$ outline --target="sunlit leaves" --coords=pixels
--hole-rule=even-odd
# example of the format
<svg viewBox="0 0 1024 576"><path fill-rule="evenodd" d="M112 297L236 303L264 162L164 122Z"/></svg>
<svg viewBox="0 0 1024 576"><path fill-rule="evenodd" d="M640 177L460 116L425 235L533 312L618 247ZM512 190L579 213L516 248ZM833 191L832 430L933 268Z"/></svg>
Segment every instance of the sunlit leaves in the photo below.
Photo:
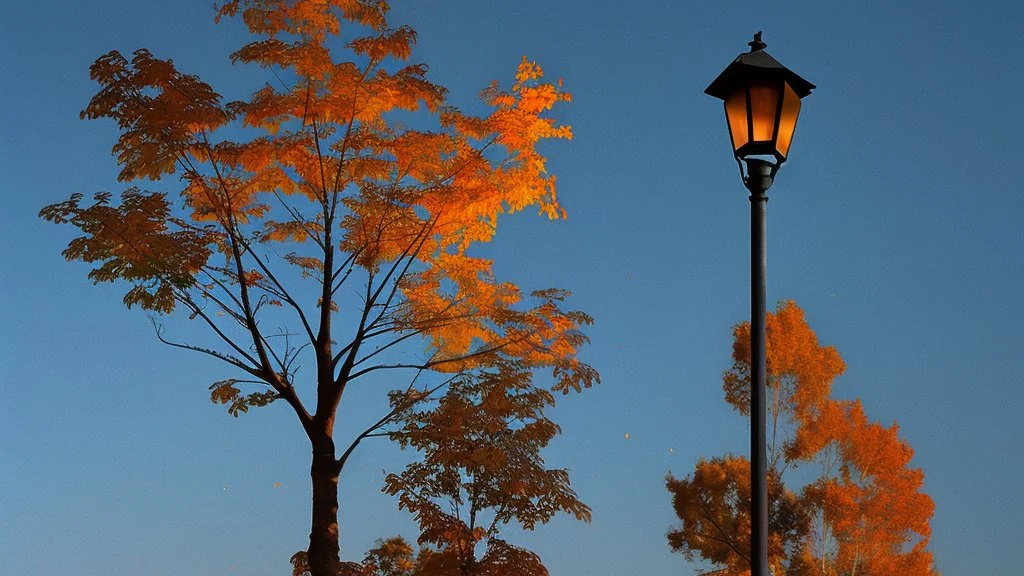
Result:
<svg viewBox="0 0 1024 576"><path fill-rule="evenodd" d="M302 243L308 239L311 227L315 225L306 222L296 221L286 221L280 222L267 220L263 225L264 229L259 238L261 242Z"/></svg>
<svg viewBox="0 0 1024 576"><path fill-rule="evenodd" d="M225 16L236 16L241 10L243 20L252 33L274 36L281 34L338 34L342 20L381 30L386 27L386 16L390 6L385 0L230 0L218 7L218 18Z"/></svg>
<svg viewBox="0 0 1024 576"><path fill-rule="evenodd" d="M534 146L544 138L569 138L572 133L546 116L555 104L571 99L560 84L545 84L540 66L524 58L508 91L494 83L482 96L494 109L488 116L468 116L445 104L446 90L426 79L427 65L381 66L384 59L406 60L417 37L411 27L387 28L387 3L370 1L258 1L226 2L218 15L239 15L258 38L235 53L232 59L274 68L282 86L264 86L247 101L223 104L210 85L141 49L129 60L114 50L98 59L90 73L101 86L82 117L115 119L122 132L114 151L122 168L121 179L158 178L180 171L183 215L174 217L165 196L126 192L119 207L107 206L107 196L90 209L79 208L80 196L44 209L43 217L80 226L86 235L71 242L66 257L104 263L91 274L97 281L130 280L126 303L169 313L177 300L187 301L193 318L211 301L220 309L212 311L254 329L258 301L289 302L263 264L243 263L253 243L295 245L313 243L325 253L340 249L371 273L408 260L394 280L399 298L385 311L395 332L421 332L439 359L431 366L446 373L486 366L501 358L518 358L523 367L552 369L558 392L579 391L597 381L597 373L575 357L586 339L578 329L591 322L584 313L561 311L562 293L536 294L532 309L514 284L495 281L490 262L466 255L472 244L492 240L500 215L533 206L551 218L565 217L543 159ZM303 277L325 282L338 279L340 270L324 275L325 256L292 249L282 258L300 269ZM358 61L335 61L325 38L339 34L346 21L372 30L347 42ZM388 124L384 116L393 110L424 111L438 115L435 131ZM238 118L243 126L265 130L264 135L242 141L215 138L218 130ZM217 292L234 286L255 290L255 297ZM225 258L223 266L208 260L216 252Z"/></svg>
<svg viewBox="0 0 1024 576"><path fill-rule="evenodd" d="M284 256L284 260L301 269L303 278L318 277L322 274L323 264L322 260L316 257L300 256L294 253L291 253Z"/></svg>
<svg viewBox="0 0 1024 576"><path fill-rule="evenodd" d="M787 411L799 417L811 414L830 396L832 381L845 371L845 365L834 347L822 347L804 318L803 312L792 300L780 303L775 313L768 313L766 319L766 361L769 377L769 387L780 388ZM729 404L743 415L749 414L750 396L750 323L744 322L733 328L733 365L723 376L723 389Z"/></svg>
<svg viewBox="0 0 1024 576"><path fill-rule="evenodd" d="M291 87L264 86L249 101L221 104L219 94L196 77L179 72L172 63L139 49L130 61L114 51L98 59L90 72L102 87L83 113L83 117L115 119L123 132L114 150L122 167L121 179L158 178L180 170L185 184L181 193L194 221L216 223L228 239L239 233L239 226L264 221L260 242L300 243L323 237L324 218L302 218L300 207L288 208L288 220L272 214L275 201L260 195L303 196L320 205L335 198L347 209L338 214L343 234L340 248L359 253L358 262L370 270L408 253L412 242L424 247L419 257L439 280L459 270L448 265L472 244L492 239L499 215L532 206L552 218L565 217L555 194L555 182L534 146L544 138L571 138L570 130L543 116L558 102L570 100L558 85L544 83L540 67L524 58L509 92L492 85L483 96L496 109L487 117L469 117L450 107L443 109L438 132L395 128L383 123L383 115L393 110L442 110L446 90L426 80L426 65L412 64L391 71L374 64L387 58L407 59L416 33L406 26L391 30L383 24L388 5L382 2L229 2L220 8L220 15L240 14L253 32L264 37L238 50L234 59L294 71L298 78ZM370 68L353 62L334 62L323 38L339 33L343 20L370 26L376 33L348 41L355 54L371 57ZM265 129L270 135L243 142L213 141L211 134L239 115L243 125ZM486 314L501 311L487 302L495 290L485 290L471 306L483 325L495 321ZM451 349L464 349L479 336L470 329L459 338L434 337ZM146 302L148 292L136 290L128 301L166 308L166 293L159 298L161 304ZM488 150L504 149L504 155L493 156Z"/></svg>
<svg viewBox="0 0 1024 576"><path fill-rule="evenodd" d="M389 57L399 60L406 60L410 57L412 45L416 43L416 32L408 26L402 26L397 29L385 31L375 36L359 38L351 41L348 46L357 54L367 56L373 61L381 61Z"/></svg>
<svg viewBox="0 0 1024 576"><path fill-rule="evenodd" d="M589 340L580 330L593 322L589 316L579 311L563 311L559 305L568 295L566 291L554 290L535 291L531 296L538 304L523 312L514 307L522 302L518 288L511 284L494 282L489 261L458 255L445 255L435 260L435 266L410 277L402 287L407 298L402 322L429 335L433 349L442 359L474 354L464 361L450 363L443 368L449 371L463 370L490 363L494 358L515 358L521 366L532 368L550 368L555 379L554 389L564 394L590 387L600 381L597 372L577 358L577 353ZM494 351L489 354L477 354L484 350Z"/></svg>
<svg viewBox="0 0 1024 576"><path fill-rule="evenodd" d="M378 540L375 546L367 553L362 565L363 572L368 576L412 576L416 567L413 549L405 540L399 537L395 537L384 540Z"/></svg>
<svg viewBox="0 0 1024 576"><path fill-rule="evenodd" d="M821 346L798 305L784 301L767 319L767 355L770 432L769 439L770 561L778 574L836 576L843 574L933 576L932 555L927 548L934 503L922 490L923 472L911 467L912 449L899 437L896 425L885 427L868 419L859 401L841 401L831 397L831 383L846 367L835 348ZM669 545L689 559L703 559L723 569L723 574L745 574L749 567L749 465L746 460L729 457L700 461L693 474L682 479L668 478L668 484L681 525L669 533ZM722 378L726 401L742 414L749 414L750 388L750 324L744 323L734 327L733 365ZM786 468L815 465L819 474L794 495L781 481Z"/></svg>
<svg viewBox="0 0 1024 576"><path fill-rule="evenodd" d="M895 424L889 427L868 420L859 401L844 404L845 426L835 434L835 441L841 464L837 475L824 479L807 488L807 494L832 528L832 536L839 547L832 560L840 571L856 571L868 574L931 574L931 553L926 550L930 531L929 523L934 511L934 504L931 498L922 492L924 476L921 470L909 466L914 452L907 443L898 437L898 428Z"/></svg>

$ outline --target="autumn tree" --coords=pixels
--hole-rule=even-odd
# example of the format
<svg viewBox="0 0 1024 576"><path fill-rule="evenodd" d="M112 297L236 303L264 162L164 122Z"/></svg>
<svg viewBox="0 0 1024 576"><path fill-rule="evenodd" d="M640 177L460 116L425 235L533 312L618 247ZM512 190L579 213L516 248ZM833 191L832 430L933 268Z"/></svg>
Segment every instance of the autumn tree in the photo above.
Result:
<svg viewBox="0 0 1024 576"><path fill-rule="evenodd" d="M673 505L682 526L669 532L668 537L670 548L692 561L699 557L721 568L723 574L749 574L751 523L748 511L750 499L750 461L744 457L728 456L699 461L692 476L680 479L669 476L667 480L668 489L673 496ZM787 556L800 540L806 529L807 519L796 495L786 489L776 471L771 469L768 478L769 510L768 521L773 530L769 533L768 552L771 565L776 566L779 559Z"/></svg>
<svg viewBox="0 0 1024 576"><path fill-rule="evenodd" d="M859 401L834 400L831 393L832 383L846 368L836 349L820 345L796 303L783 301L767 318L769 513L769 563L776 574L829 576L934 575L931 553L927 548L934 504L922 491L924 473L910 466L913 450L898 437L898 426L886 427L868 420ZM699 461L693 474L679 480L670 475L666 481L681 525L668 533L669 546L690 560L702 559L713 567L708 574L734 575L749 574L750 500L750 464L745 458L729 456ZM722 377L726 401L743 416L749 415L750 381L750 324L744 323L734 327L733 365ZM785 485L786 472L802 466L813 480L793 487Z"/></svg>
<svg viewBox="0 0 1024 576"><path fill-rule="evenodd" d="M914 452L898 435L898 425L886 426L868 420L859 401L840 403L843 424L834 432L826 459L825 471L818 480L804 488L804 500L817 528L807 540L800 561L808 565L807 573L864 575L887 574L934 575L932 554L927 547L934 504L931 498L922 492L923 472L909 466Z"/></svg>
<svg viewBox="0 0 1024 576"><path fill-rule="evenodd" d="M502 528L513 523L529 531L562 511L589 522L590 510L570 488L568 470L547 468L540 451L561 431L544 413L556 400L550 391L533 386L531 374L512 363L502 363L491 369L454 377L443 396L435 399L424 398L425 391L392 391L391 404L398 413L396 426L385 433L405 448L417 450L423 457L409 464L404 471L387 475L383 491L398 497L400 508L410 511L419 526L419 553L414 556L411 546L402 538L381 539L360 564L348 563L344 567L355 576L388 576L404 574L411 576L547 576L547 571L537 554L501 539ZM309 563L302 552L291 559L299 575Z"/></svg>
<svg viewBox="0 0 1024 576"><path fill-rule="evenodd" d="M456 554L427 546L419 548L418 553L402 536L378 540L372 549L367 552L361 562L343 562L339 572L339 576L460 576L464 567L459 562ZM491 558L475 565L472 574L491 576L513 576L539 574L546 576L547 572L536 556L504 543L495 542L490 553ZM293 576L302 576L308 572L305 553L299 553L292 558Z"/></svg>
<svg viewBox="0 0 1024 576"><path fill-rule="evenodd" d="M531 374L509 362L452 383L446 394L435 403L420 403L404 415L404 425L390 434L400 445L421 451L424 458L409 465L404 472L387 476L384 491L399 497L400 506L412 512L420 528L419 543L434 551L429 563L451 566L453 576L492 575L546 576L546 571L536 554L508 543L500 537L503 526L514 522L529 530L560 512L568 513L580 520L590 521L590 509L579 500L570 486L567 470L547 468L540 452L560 430L543 412L554 403L554 395L531 384ZM397 406L412 406L404 394L394 393L391 402ZM484 548L478 559L477 548Z"/></svg>
<svg viewBox="0 0 1024 576"><path fill-rule="evenodd" d="M385 0L232 0L217 9L217 17L239 17L255 38L232 55L232 61L266 69L268 83L245 100L226 102L208 83L141 49L127 57L114 50L98 58L89 71L101 88L82 113L82 118L114 120L121 134L113 148L122 182L155 181L172 191L149 191L134 183L118 196L103 191L87 202L80 193L40 211L43 218L80 229L63 255L94 265L88 276L95 282L126 281L125 304L161 315L183 310L208 340L185 340L168 335L156 321L157 337L166 344L219 359L236 373L211 385L211 397L234 415L281 401L294 413L311 446L312 515L306 562L313 576L334 575L341 569L338 536L338 477L354 449L439 395L452 404L452 393L479 399L467 382L484 382L498 374L515 376L515 394L541 394L531 378L545 370L553 376L552 392L566 394L593 385L598 374L577 358L589 316L562 309L566 291L544 290L525 296L517 285L496 280L489 260L474 256L473 247L493 239L500 215L532 208L554 220L565 216L537 145L545 139L571 139L571 131L548 115L554 106L571 98L558 83L545 82L540 67L524 58L509 90L492 83L481 94L490 111L482 116L466 115L446 102L446 88L429 81L425 64L407 64L417 34L407 26L391 27ZM371 375L389 375L392 405L362 433L338 445L334 433L336 416L348 386ZM566 504L567 479L559 475L506 507L487 501L503 519L529 498L547 514L550 506L582 516L575 504ZM398 439L424 450L410 430ZM526 456L543 435L524 437Z"/></svg>

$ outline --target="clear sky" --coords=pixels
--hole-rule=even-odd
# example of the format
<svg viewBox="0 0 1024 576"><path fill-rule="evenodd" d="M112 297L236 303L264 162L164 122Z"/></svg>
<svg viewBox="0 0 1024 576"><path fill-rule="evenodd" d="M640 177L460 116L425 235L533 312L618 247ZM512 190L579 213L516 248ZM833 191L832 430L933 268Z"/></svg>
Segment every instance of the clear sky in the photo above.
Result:
<svg viewBox="0 0 1024 576"><path fill-rule="evenodd" d="M687 474L698 457L746 451L747 424L723 402L719 377L730 362L730 326L748 317L748 202L731 157L721 105L701 92L760 29L772 55L820 87L805 103L790 158L770 192L768 300L796 299L823 343L836 346L849 366L834 388L837 397L860 397L872 419L899 423L936 505L931 546L943 574L1015 575L1024 529L1023 372L1024 244L1021 174L1024 78L1020 47L1024 10L1019 2L722 2L573 0L396 2L392 22L415 26L421 38L412 60L430 63L430 78L449 87L451 103L468 105L492 79L508 80L524 54L564 81L576 100L560 110L577 138L545 148L570 220L554 223L525 213L503 220L493 251L499 276L529 288L564 287L576 292L571 303L597 317L586 354L605 382L555 410L564 432L548 453L549 464L571 467L577 492L595 511L591 526L563 518L514 540L538 551L553 574L688 576L696 568L668 550L664 536L674 520L663 476ZM107 50L146 48L205 78L230 99L266 81L260 70L230 66L226 56L246 39L238 23L213 25L210 1L4 2L0 12L0 302L0 573L25 575L282 575L308 535L308 447L284 404L234 419L208 401L208 383L232 375L219 364L157 344L145 315L122 307L122 286L91 286L83 264L65 264L59 253L74 231L41 222L37 210L74 192L119 191L109 150L117 135L111 123L79 121L77 116L95 90L86 73L90 62ZM342 479L342 554L357 559L376 537L415 533L411 522L380 489L382 472L402 457L384 444L359 449Z"/></svg>

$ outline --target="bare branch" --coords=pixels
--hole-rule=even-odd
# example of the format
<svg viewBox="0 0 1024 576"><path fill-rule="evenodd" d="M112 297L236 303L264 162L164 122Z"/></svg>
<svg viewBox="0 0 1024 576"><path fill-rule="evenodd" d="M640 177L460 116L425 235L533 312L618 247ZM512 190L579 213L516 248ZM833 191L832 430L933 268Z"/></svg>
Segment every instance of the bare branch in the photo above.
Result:
<svg viewBox="0 0 1024 576"><path fill-rule="evenodd" d="M345 360L335 381L339 385L343 387L346 382L350 379L349 375L355 363L355 357L358 352L360 346L364 340L367 327L366 322L372 307L371 298L371 291L375 275L370 271L366 284L366 290L363 308L358 326L355 335L350 342L337 354L333 358L331 364L332 369L336 366L338 361L345 355Z"/></svg>
<svg viewBox="0 0 1024 576"><path fill-rule="evenodd" d="M367 334L383 317L386 312L387 308L396 292L399 281L406 273L420 251L437 218L433 218L426 221L420 230L403 252L394 262L376 290L371 293L374 277L372 273L367 281L367 288L363 310L357 332L351 341L332 358L332 367L336 365L347 353L348 357L338 377L337 382L347 381L349 372L356 364L355 357L361 344L366 340ZM389 295L387 304L374 320L367 325L366 321L370 311L374 306L377 299L400 264L406 258L408 259L400 274L394 281L394 285Z"/></svg>
<svg viewBox="0 0 1024 576"><path fill-rule="evenodd" d="M357 366L365 362L371 358L404 341L410 338L420 335L423 330L416 330L399 337L385 345L377 348L373 352L354 362L353 367ZM364 340L368 339L368 335Z"/></svg>
<svg viewBox="0 0 1024 576"><path fill-rule="evenodd" d="M440 213L433 218L426 220L420 230L393 265L373 296L373 303L378 298L402 259L407 258L407 262L398 277L394 279L393 286L379 315L370 323L369 328L374 327L384 316L393 299L397 292L401 279L405 277L411 265L419 254L426 240L429 236L429 231L433 229L440 217ZM416 249L410 252L414 244Z"/></svg>
<svg viewBox="0 0 1024 576"><path fill-rule="evenodd" d="M454 357L437 360L432 360L422 364L400 364L378 365L367 368L356 372L350 375L348 379L353 380L361 376L371 372L383 369L414 369L423 370L428 369L445 364L459 362L485 355L496 353L516 341L510 341L493 347L480 349L472 353Z"/></svg>
<svg viewBox="0 0 1024 576"><path fill-rule="evenodd" d="M307 220L296 210L289 205L277 191L273 191L275 196L286 210L291 215L293 219L301 225L308 236L313 239L316 244L323 250L325 249L324 241L319 235L318 231L310 227Z"/></svg>
<svg viewBox="0 0 1024 576"><path fill-rule="evenodd" d="M345 260L331 275L331 284L332 282L331 297L341 287L351 274L355 260L365 247L360 247L360 248L352 252ZM344 276L335 285L335 282L343 270L345 270Z"/></svg>
<svg viewBox="0 0 1024 576"><path fill-rule="evenodd" d="M338 460L337 465L337 472L340 473L351 454L364 438L386 436L390 434L375 432L388 423L398 414L427 399L434 393L441 388L448 385L463 374L456 374L443 382L419 395L409 401L395 405L387 414L357 436ZM420 370L413 378L405 392L410 393L423 370Z"/></svg>
<svg viewBox="0 0 1024 576"><path fill-rule="evenodd" d="M206 289L200 285L198 289L201 295L205 298L215 303L222 311L230 316L241 326L245 328L245 318L241 312L229 306L215 295L214 293ZM227 294L231 297L232 300L237 301L232 292L220 281L211 275L205 266L203 272L217 285Z"/></svg>
<svg viewBox="0 0 1024 576"><path fill-rule="evenodd" d="M259 362L247 353L232 339L223 332L220 328L191 298L188 294L179 292L174 298L192 310L194 316L200 317L215 333L219 337L233 349L248 361L254 365L258 366Z"/></svg>
<svg viewBox="0 0 1024 576"><path fill-rule="evenodd" d="M212 148L204 132L202 142L207 154L211 165L225 195L228 210L225 219L226 229L239 283L239 294L246 322L246 326L250 332L261 366L265 372L268 379L273 379L274 371L270 365L270 361L263 344L263 340L256 321L249 295L242 255L239 246L239 235L236 222L234 218L231 194L220 168L214 157Z"/></svg>
<svg viewBox="0 0 1024 576"><path fill-rule="evenodd" d="M169 341L163 337L163 330L156 322L154 318L150 317L154 330L159 341L170 346L202 353L226 362L256 377L261 377L261 373L257 367L247 365L241 360L230 355L219 352L215 350L200 347L184 343Z"/></svg>
<svg viewBox="0 0 1024 576"><path fill-rule="evenodd" d="M281 369L281 373L285 373L286 368L286 364L278 355L265 336L261 332L260 337L266 349L270 354Z"/></svg>
<svg viewBox="0 0 1024 576"><path fill-rule="evenodd" d="M277 294L296 311L305 330L311 342L315 343L316 338L305 314L300 305L292 298L290 294L283 285L270 270L268 266L255 254L255 252L248 243L243 241L242 245L250 256L254 259L259 267L263 272L271 281L278 290Z"/></svg>

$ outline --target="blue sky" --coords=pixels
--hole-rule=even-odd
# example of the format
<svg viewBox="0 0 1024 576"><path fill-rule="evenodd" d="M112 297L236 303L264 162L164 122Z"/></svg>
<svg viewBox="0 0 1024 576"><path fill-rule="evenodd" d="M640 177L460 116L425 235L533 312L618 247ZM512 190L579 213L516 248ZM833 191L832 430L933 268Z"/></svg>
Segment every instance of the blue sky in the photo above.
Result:
<svg viewBox="0 0 1024 576"><path fill-rule="evenodd" d="M394 3L393 24L409 23L421 34L413 60L430 63L430 78L449 87L451 103L467 106L492 79L508 80L524 54L564 80L575 101L560 112L577 137L546 148L569 219L555 224L525 213L504 219L493 249L498 275L532 289L558 285L576 292L571 303L596 317L586 358L602 372L603 384L562 404L554 413L564 432L547 455L550 463L571 468L578 493L595 511L590 526L562 518L516 540L538 551L553 574L691 575L696 568L668 551L663 535L675 521L662 480L668 471L686 475L698 457L746 451L747 426L721 399L720 375L729 364L730 327L748 316L748 203L730 154L721 106L701 91L763 29L768 52L820 87L805 103L790 158L770 193L768 300L796 299L823 343L837 346L849 368L834 386L837 397L860 397L873 420L898 421L936 503L932 543L942 573L1016 575L1018 542L1024 534L1022 390L1018 378L1024 367L1024 242L1019 167L1022 150L1024 71L1018 56L1024 8L1013 2L788 2L784 3L568 0L462 1ZM238 23L213 25L210 2L8 2L0 10L0 227L0 335L0 572L15 574L285 575L288 556L305 545L308 528L308 448L283 404L235 420L208 402L208 383L232 375L215 363L157 344L144 314L123 309L120 286L91 286L81 264L65 264L59 253L73 232L38 220L38 208L75 192L120 191L109 149L117 135L110 123L78 121L78 114L95 90L86 73L90 62L107 50L146 47L237 99L266 80L260 70L230 66L226 56L246 39ZM379 536L414 533L412 523L379 488L384 470L404 457L383 444L357 452L343 478L343 554L356 558Z"/></svg>

